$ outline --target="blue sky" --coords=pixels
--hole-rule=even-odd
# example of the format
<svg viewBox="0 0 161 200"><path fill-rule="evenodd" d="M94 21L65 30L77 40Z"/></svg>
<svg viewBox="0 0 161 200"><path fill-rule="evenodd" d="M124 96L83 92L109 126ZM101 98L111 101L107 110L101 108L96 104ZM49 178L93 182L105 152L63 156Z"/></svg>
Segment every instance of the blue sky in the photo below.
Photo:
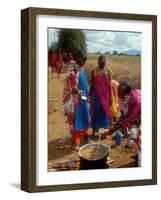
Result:
<svg viewBox="0 0 161 200"><path fill-rule="evenodd" d="M108 51L112 52L115 50L117 50L119 52L125 52L129 50L134 49L140 51L141 51L141 33L129 32L123 32L111 31L107 31L83 30L83 33L84 31L86 37L87 51L90 52L99 52L103 53ZM50 44L57 41L58 33L59 30L58 29L50 28L49 31L49 38L48 36L49 46L52 45Z"/></svg>

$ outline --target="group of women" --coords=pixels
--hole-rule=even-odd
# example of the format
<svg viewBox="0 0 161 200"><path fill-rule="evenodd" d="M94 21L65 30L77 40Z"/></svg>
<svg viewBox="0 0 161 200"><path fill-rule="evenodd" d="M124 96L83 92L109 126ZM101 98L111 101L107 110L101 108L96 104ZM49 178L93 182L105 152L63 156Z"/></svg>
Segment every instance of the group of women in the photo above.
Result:
<svg viewBox="0 0 161 200"><path fill-rule="evenodd" d="M119 124L123 124L127 130L131 127L133 121L141 122L141 94L140 90L136 89L132 89L131 85L129 81L124 80L119 83L113 79L112 81L111 71L106 68L106 57L103 55L99 56L98 61L98 65L91 72L91 77L88 83L87 78L84 68L87 58L86 54L83 50L79 50L76 54L75 60L75 64L69 69L65 82L63 96L64 114L65 112L66 121L69 125L72 143L76 145L76 149L79 149L80 145L80 138L83 137L88 140L88 129L92 127L93 134L97 134L100 128L110 129L113 121L122 122Z"/></svg>
<svg viewBox="0 0 161 200"><path fill-rule="evenodd" d="M60 78L60 74L63 68L64 64L65 64L69 65L72 60L73 60L73 56L71 52L65 52L63 53L59 51L54 51L54 53L51 49L48 54L48 66L50 66L52 70L51 71L52 75L54 72L54 67L56 72L57 72L57 78Z"/></svg>

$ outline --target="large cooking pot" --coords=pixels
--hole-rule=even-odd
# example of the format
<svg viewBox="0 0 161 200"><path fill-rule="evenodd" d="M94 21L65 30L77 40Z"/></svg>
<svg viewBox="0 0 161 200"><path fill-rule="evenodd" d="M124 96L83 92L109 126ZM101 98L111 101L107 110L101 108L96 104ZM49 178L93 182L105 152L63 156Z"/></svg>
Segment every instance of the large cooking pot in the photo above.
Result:
<svg viewBox="0 0 161 200"><path fill-rule="evenodd" d="M81 147L79 151L80 163L80 168L81 170L92 169L103 169L108 168L106 164L107 160L107 156L109 155L110 147L107 145L103 144L99 144L99 149L98 147L98 143L90 143L92 144L87 144Z"/></svg>

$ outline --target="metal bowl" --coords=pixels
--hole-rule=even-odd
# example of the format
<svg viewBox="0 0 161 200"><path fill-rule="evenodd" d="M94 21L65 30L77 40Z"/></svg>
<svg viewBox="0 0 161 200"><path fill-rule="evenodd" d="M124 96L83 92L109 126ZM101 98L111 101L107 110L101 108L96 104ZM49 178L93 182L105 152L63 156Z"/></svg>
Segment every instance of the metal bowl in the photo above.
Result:
<svg viewBox="0 0 161 200"><path fill-rule="evenodd" d="M106 161L107 163L107 156L109 155L110 147L107 145L103 144L99 144L99 147L102 151L102 155L97 156L99 157L87 158L87 157L83 155L83 151L88 149L92 151L94 154L94 151L97 151L98 143L90 143L92 144L87 144L83 146L79 149L80 165L80 169L103 169L107 168Z"/></svg>

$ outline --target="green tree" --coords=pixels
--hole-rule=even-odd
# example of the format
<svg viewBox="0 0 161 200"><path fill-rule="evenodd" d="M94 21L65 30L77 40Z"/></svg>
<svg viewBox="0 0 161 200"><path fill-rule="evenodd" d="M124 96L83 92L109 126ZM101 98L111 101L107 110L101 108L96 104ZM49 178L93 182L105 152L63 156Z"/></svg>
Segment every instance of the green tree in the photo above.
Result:
<svg viewBox="0 0 161 200"><path fill-rule="evenodd" d="M117 51L115 49L115 52L114 50L112 54L114 55L118 55Z"/></svg>
<svg viewBox="0 0 161 200"><path fill-rule="evenodd" d="M108 51L104 53L106 54L104 55L108 55L112 54Z"/></svg>
<svg viewBox="0 0 161 200"><path fill-rule="evenodd" d="M85 34L82 32L84 31L72 29L61 29L58 36L58 43L57 45L59 50L64 51L62 52L67 52L69 51L74 54L75 54L75 52L79 49L84 49L82 50L86 51L86 43Z"/></svg>
<svg viewBox="0 0 161 200"><path fill-rule="evenodd" d="M119 56L123 56L125 54L121 52L120 51Z"/></svg>

